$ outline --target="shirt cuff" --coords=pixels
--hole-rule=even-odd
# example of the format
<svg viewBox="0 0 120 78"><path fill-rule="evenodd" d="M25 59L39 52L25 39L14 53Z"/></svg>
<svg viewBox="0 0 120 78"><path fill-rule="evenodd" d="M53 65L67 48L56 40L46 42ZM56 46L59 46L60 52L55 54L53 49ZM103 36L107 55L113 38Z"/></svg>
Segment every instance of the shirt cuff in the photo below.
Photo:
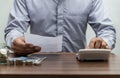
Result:
<svg viewBox="0 0 120 78"><path fill-rule="evenodd" d="M109 37L99 37L101 38L106 42L111 50L115 47L115 45L114 40Z"/></svg>
<svg viewBox="0 0 120 78"><path fill-rule="evenodd" d="M14 40L15 39L19 37L24 36L24 34L16 30L13 30L7 34L6 37L6 43L9 48L13 47L12 46L12 44Z"/></svg>

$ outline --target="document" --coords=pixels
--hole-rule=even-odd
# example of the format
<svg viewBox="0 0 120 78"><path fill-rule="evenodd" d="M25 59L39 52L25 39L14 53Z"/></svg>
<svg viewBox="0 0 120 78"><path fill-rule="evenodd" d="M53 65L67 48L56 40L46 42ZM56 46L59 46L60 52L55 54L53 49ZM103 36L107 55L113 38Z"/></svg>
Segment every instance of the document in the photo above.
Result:
<svg viewBox="0 0 120 78"><path fill-rule="evenodd" d="M25 34L25 39L26 43L30 43L36 46L40 46L41 48L41 52L61 52L62 50L62 40L63 36L61 35L54 37L43 36L31 34Z"/></svg>

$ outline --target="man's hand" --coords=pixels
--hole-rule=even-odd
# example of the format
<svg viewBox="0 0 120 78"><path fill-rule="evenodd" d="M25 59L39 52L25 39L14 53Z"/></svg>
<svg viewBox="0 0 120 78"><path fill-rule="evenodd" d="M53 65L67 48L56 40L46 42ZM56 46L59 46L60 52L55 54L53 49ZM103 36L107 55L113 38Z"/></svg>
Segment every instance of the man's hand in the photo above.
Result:
<svg viewBox="0 0 120 78"><path fill-rule="evenodd" d="M16 55L27 55L33 53L38 52L42 49L40 47L36 46L32 45L34 44L29 44L25 43L25 38L23 37L18 37L20 38L17 38L13 41L12 46L13 51L14 50Z"/></svg>
<svg viewBox="0 0 120 78"><path fill-rule="evenodd" d="M109 49L109 47L107 43L101 38L95 38L97 37L93 38L92 38L89 44L90 45L86 47L88 48L92 48L91 49L93 48L98 49Z"/></svg>

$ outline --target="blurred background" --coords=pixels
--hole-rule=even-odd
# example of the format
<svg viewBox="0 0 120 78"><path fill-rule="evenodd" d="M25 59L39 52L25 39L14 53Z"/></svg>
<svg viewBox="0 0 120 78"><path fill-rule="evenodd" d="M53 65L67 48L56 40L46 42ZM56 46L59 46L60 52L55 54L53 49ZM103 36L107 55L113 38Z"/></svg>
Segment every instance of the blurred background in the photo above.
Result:
<svg viewBox="0 0 120 78"><path fill-rule="evenodd" d="M119 49L120 43L120 7L119 9L120 5L120 0L103 0L105 7L108 12L109 16L112 20L116 29L117 33L117 41L116 46L114 50L112 52L120 56L120 47ZM0 0L0 43L4 43L5 42L4 39L4 29L6 26L6 25L8 18L9 12L12 6L14 0ZM90 26L88 26L87 33L86 37L87 35L87 43L89 43L89 40L93 37L95 36L93 35L94 33Z"/></svg>

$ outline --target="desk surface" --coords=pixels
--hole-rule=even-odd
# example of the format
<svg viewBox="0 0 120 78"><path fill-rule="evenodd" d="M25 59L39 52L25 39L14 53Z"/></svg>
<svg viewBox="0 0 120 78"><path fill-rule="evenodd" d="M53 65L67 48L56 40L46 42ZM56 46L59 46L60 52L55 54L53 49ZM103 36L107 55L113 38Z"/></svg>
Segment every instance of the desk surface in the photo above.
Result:
<svg viewBox="0 0 120 78"><path fill-rule="evenodd" d="M111 54L111 55L108 62L80 62L76 60L76 57L74 53L67 53L45 54L41 53L43 54L37 54L34 56L45 56L48 58L39 66L0 66L0 75L1 77L8 76L14 76L12 77L17 76L17 78L19 74L19 77L23 75L30 76L32 77L32 75L41 76L48 78L48 77L45 76L49 76L49 78L53 78L53 76L56 76L57 78L61 76L69 76L69 78L73 78L73 76L79 77L77 76L83 76L83 78L87 78L86 76L90 77L88 78L94 78L91 76L98 76L98 78L100 78L100 76L105 76L111 78L114 76L114 77L118 77L120 78L120 58L118 56L114 55ZM64 77L62 78L66 78L68 77Z"/></svg>

